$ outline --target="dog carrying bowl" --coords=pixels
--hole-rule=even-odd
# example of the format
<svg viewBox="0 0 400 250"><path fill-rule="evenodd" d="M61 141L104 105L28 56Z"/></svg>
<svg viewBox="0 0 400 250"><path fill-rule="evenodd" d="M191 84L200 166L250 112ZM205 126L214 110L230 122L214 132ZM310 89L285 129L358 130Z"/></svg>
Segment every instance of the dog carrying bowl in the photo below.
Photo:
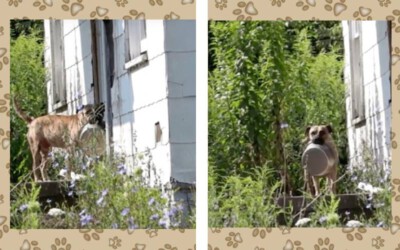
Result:
<svg viewBox="0 0 400 250"><path fill-rule="evenodd" d="M106 150L106 145L105 132L99 125L95 124L86 124L82 129L80 135L80 141L81 147L86 155L91 156L99 156L104 154Z"/></svg>
<svg viewBox="0 0 400 250"><path fill-rule="evenodd" d="M330 169L335 166L334 157L330 148L325 145L321 145L312 143L310 143L306 148L302 156L302 165L308 172L310 176L322 176L329 172Z"/></svg>

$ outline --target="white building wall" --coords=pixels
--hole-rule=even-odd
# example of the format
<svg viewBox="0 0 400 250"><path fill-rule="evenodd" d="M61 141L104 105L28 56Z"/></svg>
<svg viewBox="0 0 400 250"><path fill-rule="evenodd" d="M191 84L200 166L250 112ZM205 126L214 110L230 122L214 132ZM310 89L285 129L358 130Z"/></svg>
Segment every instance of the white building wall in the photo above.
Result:
<svg viewBox="0 0 400 250"><path fill-rule="evenodd" d="M63 25L64 53L64 60L65 72L67 109L62 109L57 113L71 114L75 114L78 107L83 104L94 103L93 93L93 89L91 85L93 82L92 67L91 38L90 21L86 20L64 20ZM51 77L51 66L50 31L50 25L48 19L45 22L45 44L46 48L45 55L46 65L50 79L47 84L48 88L48 96L51 97L51 93L53 85ZM49 98L48 112L53 113L57 112L53 108L53 99Z"/></svg>
<svg viewBox="0 0 400 250"><path fill-rule="evenodd" d="M152 160L163 183L169 182L171 176L182 182L195 182L195 40L195 21L178 21L146 20L146 40L142 45L147 48L148 64L132 69L125 70L125 48L124 21L114 21L113 31L115 63L115 79L111 92L113 120L113 136L114 150L124 154L129 165L133 167L139 166L147 168L147 163L146 159L134 162L135 148L140 152L144 152L147 148L151 150ZM65 64L68 109L63 113L74 114L76 109L80 104L94 103L91 38L90 21L63 20L64 30ZM161 143L155 143L155 122L160 122L162 133ZM46 49L45 55L48 68L51 69L51 56L50 49ZM49 30L49 22L45 21L46 43L50 47ZM54 112L52 103L49 103L49 112ZM51 82L48 85L49 97L51 96Z"/></svg>
<svg viewBox="0 0 400 250"><path fill-rule="evenodd" d="M343 29L345 52L345 63L344 76L347 87L346 101L347 113L347 122L349 146L350 162L351 166L362 165L362 158L361 156L364 142L372 150L374 159L380 166L390 167L391 154L390 149L391 99L390 90L391 86L390 81L390 59L389 40L387 22L383 21L366 21L361 24L362 29L361 33L363 73L364 98L365 108L365 125L357 127L352 120L352 104L350 58L349 31L348 22L342 21Z"/></svg>
<svg viewBox="0 0 400 250"><path fill-rule="evenodd" d="M168 100L171 144L171 155L172 165L175 166L172 171L172 177L182 182L193 183L196 181L195 171L196 151L196 81L195 63L196 59L195 48L196 48L195 21L188 21L184 22L178 21L169 21L165 23L166 36L165 41L168 80Z"/></svg>

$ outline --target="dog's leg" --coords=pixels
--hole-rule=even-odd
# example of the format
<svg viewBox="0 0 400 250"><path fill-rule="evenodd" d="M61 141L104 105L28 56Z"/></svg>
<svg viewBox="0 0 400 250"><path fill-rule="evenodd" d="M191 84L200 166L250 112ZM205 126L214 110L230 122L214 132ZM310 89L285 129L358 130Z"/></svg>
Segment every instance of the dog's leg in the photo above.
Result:
<svg viewBox="0 0 400 250"><path fill-rule="evenodd" d="M333 172L329 174L328 179L329 189L331 193L336 194L336 185L337 173L338 172L334 171Z"/></svg>
<svg viewBox="0 0 400 250"><path fill-rule="evenodd" d="M313 185L315 190L315 196L318 196L320 193L319 178L320 177L314 176L310 177L312 178Z"/></svg>
<svg viewBox="0 0 400 250"><path fill-rule="evenodd" d="M29 143L32 156L32 170L35 182L38 182L42 180L40 172L40 168L41 158L39 150L39 145L34 143L34 140L31 140L28 136L28 141Z"/></svg>
<svg viewBox="0 0 400 250"><path fill-rule="evenodd" d="M40 152L41 158L41 162L40 169L43 180L44 181L49 181L48 170L48 157L49 149L47 148L43 149L42 148Z"/></svg>

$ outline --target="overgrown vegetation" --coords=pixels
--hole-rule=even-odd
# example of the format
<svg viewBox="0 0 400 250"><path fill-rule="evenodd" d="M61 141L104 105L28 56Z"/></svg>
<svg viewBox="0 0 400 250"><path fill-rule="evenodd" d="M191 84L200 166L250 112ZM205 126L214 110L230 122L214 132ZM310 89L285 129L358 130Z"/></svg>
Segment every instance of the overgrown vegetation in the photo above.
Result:
<svg viewBox="0 0 400 250"><path fill-rule="evenodd" d="M16 97L23 108L29 108L28 113L32 116L36 117L46 113L46 73L43 61L43 55L44 49L42 31L43 20L31 23L31 24L23 22L23 24L16 21L12 21L11 30L12 35L11 42L11 55L10 84L12 97ZM16 183L20 178L27 175L32 164L28 143L26 139L27 124L17 116L12 107L10 116L11 138L11 150L10 148L11 163L10 174L12 183Z"/></svg>
<svg viewBox="0 0 400 250"><path fill-rule="evenodd" d="M195 210L192 208L188 210L184 202L177 201L172 196L176 190L163 186L160 182L154 165L151 161L151 155L147 151L143 154L135 154L133 161L133 166L129 165L125 156L115 154L111 157L90 157L84 154L81 149L76 148L72 156L62 151L53 150L49 156L49 175L51 180L66 181L59 175L66 172L67 167L71 165L75 173L71 182L64 182L68 195L68 200L41 200L40 195L40 185L33 183L32 176L32 161L26 136L27 126L16 114L12 108L11 117L11 212L11 227L19 229L86 228L116 228L120 229L153 228L195 228ZM44 48L43 43L43 21L17 20L11 22L11 92L21 106L30 116L37 117L46 113L46 73L43 57ZM143 174L139 162L146 166L151 166L147 175ZM151 176L152 183L143 176ZM91 143L89 147L96 148Z"/></svg>
<svg viewBox="0 0 400 250"><path fill-rule="evenodd" d="M333 137L339 150L340 162L338 169L338 176L343 178L338 186L338 193L355 193L355 187L350 182L351 175L347 171L347 162L348 158L346 125L345 86L343 82L343 44L341 26L339 22L294 22L274 21L230 22L212 21L209 25L209 116L209 225L213 227L226 226L276 226L278 216L292 213L274 205L274 199L284 194L303 195L304 187L303 170L300 164L304 145L305 129L308 125L321 124L331 124L334 130ZM328 203L319 200L314 204L317 210L313 215L311 225L336 226L340 224L337 212L338 203L335 196ZM291 225L290 216L285 216L287 225ZM323 223L318 220L323 216L327 217ZM260 169L269 174L260 174Z"/></svg>
<svg viewBox="0 0 400 250"><path fill-rule="evenodd" d="M72 160L80 163L81 173L70 182L66 182L68 194L74 201L73 205L61 202L55 202L50 199L45 202L39 203L39 187L33 184L33 188L27 188L28 181L19 183L17 187L12 187L11 218L11 224L13 228L29 228L33 229L44 228L111 228L118 229L157 228L195 228L193 211L187 213L184 208L185 204L180 201L174 202L168 194L173 194L160 185L151 186L143 176L141 168L137 168L133 171L124 164L124 158L119 157L112 160L102 160L90 158L75 156L68 157L77 157ZM65 154L54 154L52 161L52 179L60 179L59 172L66 170ZM52 214L49 210L55 208L60 210Z"/></svg>

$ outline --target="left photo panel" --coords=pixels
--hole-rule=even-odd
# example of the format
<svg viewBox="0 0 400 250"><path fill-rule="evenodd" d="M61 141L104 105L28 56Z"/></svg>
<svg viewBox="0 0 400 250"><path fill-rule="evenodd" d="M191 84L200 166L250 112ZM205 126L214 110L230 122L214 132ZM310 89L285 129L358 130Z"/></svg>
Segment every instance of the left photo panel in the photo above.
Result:
<svg viewBox="0 0 400 250"><path fill-rule="evenodd" d="M45 20L15 19L10 21L10 169L10 228L15 229L179 229L196 227L196 32L195 20Z"/></svg>

